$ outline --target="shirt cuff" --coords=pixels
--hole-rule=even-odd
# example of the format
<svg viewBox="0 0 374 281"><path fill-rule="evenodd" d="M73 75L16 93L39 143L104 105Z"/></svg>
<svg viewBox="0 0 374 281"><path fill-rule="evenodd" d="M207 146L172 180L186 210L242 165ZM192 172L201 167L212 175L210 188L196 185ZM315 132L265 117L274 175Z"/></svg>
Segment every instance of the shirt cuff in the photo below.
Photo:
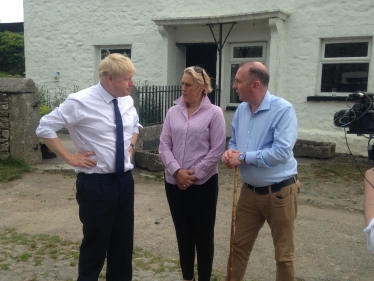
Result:
<svg viewBox="0 0 374 281"><path fill-rule="evenodd" d="M251 152L246 152L246 154L245 163L250 164L256 165L257 167L257 156L256 158L257 152L255 151L249 151Z"/></svg>
<svg viewBox="0 0 374 281"><path fill-rule="evenodd" d="M56 138L58 137L57 134L52 128L39 125L37 129L36 130L36 135L40 138Z"/></svg>
<svg viewBox="0 0 374 281"><path fill-rule="evenodd" d="M368 226L365 228L364 233L366 234L367 238L367 248L373 252L374 252L374 217L370 222Z"/></svg>

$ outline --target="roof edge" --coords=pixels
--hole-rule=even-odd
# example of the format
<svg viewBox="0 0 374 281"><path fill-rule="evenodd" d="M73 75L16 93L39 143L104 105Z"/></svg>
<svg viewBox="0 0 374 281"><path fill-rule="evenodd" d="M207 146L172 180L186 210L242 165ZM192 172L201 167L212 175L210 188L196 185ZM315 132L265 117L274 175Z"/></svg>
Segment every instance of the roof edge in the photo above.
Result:
<svg viewBox="0 0 374 281"><path fill-rule="evenodd" d="M235 22L246 21L260 20L262 19L277 18L285 20L290 16L290 12L279 9L276 10L260 11L248 13L235 14L227 15L207 16L195 17L186 17L164 18L159 18L151 19L159 26L176 26L185 25L208 24L214 24Z"/></svg>

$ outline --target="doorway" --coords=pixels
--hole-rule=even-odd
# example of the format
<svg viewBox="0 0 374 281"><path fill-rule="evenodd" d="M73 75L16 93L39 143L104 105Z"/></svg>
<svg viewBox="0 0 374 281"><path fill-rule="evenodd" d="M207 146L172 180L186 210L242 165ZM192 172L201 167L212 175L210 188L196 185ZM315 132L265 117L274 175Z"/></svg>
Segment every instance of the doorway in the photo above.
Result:
<svg viewBox="0 0 374 281"><path fill-rule="evenodd" d="M213 43L201 43L197 44L183 44L186 48L186 67L193 66L199 66L204 68L211 79L211 85L213 89L212 93L208 95L209 98L213 104L217 104L218 100L216 102L216 90L215 92L217 82L216 80L217 58L217 45Z"/></svg>

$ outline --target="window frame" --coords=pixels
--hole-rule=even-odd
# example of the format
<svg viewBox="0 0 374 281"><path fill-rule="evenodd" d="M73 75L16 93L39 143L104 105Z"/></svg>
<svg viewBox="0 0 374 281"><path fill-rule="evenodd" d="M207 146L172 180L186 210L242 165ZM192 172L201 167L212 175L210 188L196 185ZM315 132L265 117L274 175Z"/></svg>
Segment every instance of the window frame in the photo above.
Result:
<svg viewBox="0 0 374 281"><path fill-rule="evenodd" d="M111 46L101 46L98 48L99 58L101 60L103 59L102 55L102 51L103 51L110 50L108 51L115 50L130 50L130 54L129 56L131 59L131 50L132 52L131 46L126 45L120 46L113 45Z"/></svg>
<svg viewBox="0 0 374 281"><path fill-rule="evenodd" d="M99 82L98 71L98 66L100 62L102 59L101 54L102 50L109 50L114 49L119 50L117 49L122 49L127 50L125 49L130 49L131 53L130 52L130 57L131 59L133 49L131 44L122 44L120 45L98 45L94 46L94 70L95 68L94 75L94 82L97 83Z"/></svg>
<svg viewBox="0 0 374 281"><path fill-rule="evenodd" d="M266 41L258 41L258 42L236 43L231 43L230 46L230 53L229 66L230 72L228 76L229 76L230 88L228 100L228 106L237 106L241 103L235 103L231 102L232 81L231 80L231 66L235 64L238 64L249 61L257 61L262 62L266 67L268 60L268 42ZM252 46L262 46L262 57L240 58L234 58L234 48L237 47L250 47Z"/></svg>
<svg viewBox="0 0 374 281"><path fill-rule="evenodd" d="M322 76L322 70L324 64L335 64L342 63L340 64L355 63L369 63L369 70L370 72L370 67L372 47L372 39L367 37L361 37L359 38L341 38L335 39L331 38L321 39L320 59L317 80L318 78L316 93L317 91L317 95L326 96L332 95L332 92L321 92ZM326 58L324 57L325 53L325 48L327 44L346 43L354 43L357 42L367 42L368 44L367 57L348 57ZM352 92L336 92L335 95L340 96L346 96ZM370 76L368 71L368 81L367 85L369 85L369 80Z"/></svg>

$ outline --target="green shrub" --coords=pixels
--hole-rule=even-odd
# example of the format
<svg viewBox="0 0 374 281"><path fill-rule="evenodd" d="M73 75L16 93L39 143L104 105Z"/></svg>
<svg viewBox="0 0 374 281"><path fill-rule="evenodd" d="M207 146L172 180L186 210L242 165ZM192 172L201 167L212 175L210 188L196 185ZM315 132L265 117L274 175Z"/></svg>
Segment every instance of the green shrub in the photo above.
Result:
<svg viewBox="0 0 374 281"><path fill-rule="evenodd" d="M22 178L23 174L27 172L31 171L31 167L22 160L18 160L10 157L7 158L3 160L0 160L0 182L9 181L16 179Z"/></svg>
<svg viewBox="0 0 374 281"><path fill-rule="evenodd" d="M51 108L46 105L46 104L43 103L39 105L40 116L43 116L50 113L52 110Z"/></svg>
<svg viewBox="0 0 374 281"><path fill-rule="evenodd" d="M74 89L70 90L66 88L60 88L48 89L45 85L38 87L40 110L41 116L48 114L52 110L57 107L66 99L69 94L79 91L79 87L73 84L73 88ZM42 115L42 111L44 114ZM49 112L48 111L49 108Z"/></svg>
<svg viewBox="0 0 374 281"><path fill-rule="evenodd" d="M163 102L162 93L162 88L158 86L144 86L140 88L139 95L140 102L139 109L139 117L141 125L146 125L157 124L162 123L163 115L162 110Z"/></svg>
<svg viewBox="0 0 374 281"><path fill-rule="evenodd" d="M8 72L10 74L23 74L25 71L25 67L24 44L24 37L23 33L17 33L6 31L0 33L0 70Z"/></svg>

